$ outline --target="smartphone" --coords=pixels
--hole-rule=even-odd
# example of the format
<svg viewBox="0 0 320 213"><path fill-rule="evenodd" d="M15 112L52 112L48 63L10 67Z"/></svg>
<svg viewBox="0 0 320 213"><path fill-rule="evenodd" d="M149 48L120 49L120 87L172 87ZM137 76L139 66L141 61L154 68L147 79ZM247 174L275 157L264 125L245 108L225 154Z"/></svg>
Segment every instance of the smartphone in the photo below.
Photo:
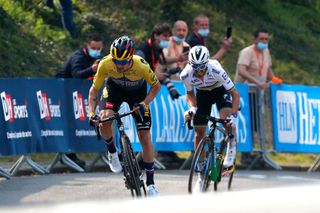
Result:
<svg viewBox="0 0 320 213"><path fill-rule="evenodd" d="M227 26L226 37L229 38L232 36L232 28L230 25L228 28Z"/></svg>
<svg viewBox="0 0 320 213"><path fill-rule="evenodd" d="M188 52L190 50L190 46L184 46L183 49L183 53L186 52Z"/></svg>

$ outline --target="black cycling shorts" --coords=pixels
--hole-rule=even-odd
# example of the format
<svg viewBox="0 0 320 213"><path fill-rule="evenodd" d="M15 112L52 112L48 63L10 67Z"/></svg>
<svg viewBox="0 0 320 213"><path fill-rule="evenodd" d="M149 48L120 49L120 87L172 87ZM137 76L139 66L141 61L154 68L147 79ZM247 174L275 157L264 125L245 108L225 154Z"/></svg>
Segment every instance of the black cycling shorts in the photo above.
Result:
<svg viewBox="0 0 320 213"><path fill-rule="evenodd" d="M232 98L231 94L227 92L225 88L222 86L209 91L203 90L197 90L196 92L197 108L198 108L194 119L194 124L195 126L200 125L207 125L207 121L204 117L200 117L196 115L210 115L212 106L212 104L216 104L219 112L223 108L232 108Z"/></svg>
<svg viewBox="0 0 320 213"><path fill-rule="evenodd" d="M108 109L112 109L114 112L118 112L118 111L120 107L123 102L127 102L131 110L133 109L133 104L142 102L145 98L147 94L147 85L145 81L142 86L138 89L134 90L128 90L130 91L125 90L119 86L117 85L109 78L107 81L106 86L101 97L100 106L99 104L100 110ZM140 117L137 113L133 113L132 115L135 121L137 128L138 132L140 130L149 130L151 127L151 116L150 109L147 109L143 117L144 121L142 122Z"/></svg>

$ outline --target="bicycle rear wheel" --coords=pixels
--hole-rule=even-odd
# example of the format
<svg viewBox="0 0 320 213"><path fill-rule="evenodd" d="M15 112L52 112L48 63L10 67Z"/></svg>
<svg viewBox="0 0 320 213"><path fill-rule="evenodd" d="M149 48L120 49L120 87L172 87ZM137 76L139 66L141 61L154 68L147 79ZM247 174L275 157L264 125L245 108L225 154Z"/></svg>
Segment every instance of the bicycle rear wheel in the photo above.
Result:
<svg viewBox="0 0 320 213"><path fill-rule="evenodd" d="M144 191L144 195L146 195L146 192L144 183L142 179L141 178L142 172L140 168L136 158L133 151L131 143L128 137L124 136L121 140L122 141L123 151L123 170L125 178L127 188L129 188L133 197L141 197Z"/></svg>
<svg viewBox="0 0 320 213"><path fill-rule="evenodd" d="M194 187L198 184L199 178L201 178L200 184L200 188L195 190L200 190L200 192L206 192L209 186L211 181L210 178L211 171L212 153L212 149L211 142L209 137L204 137L200 142L197 147L195 151L191 166L189 177L188 186L188 191L190 194L194 192ZM204 153L205 151L205 155L203 155Z"/></svg>

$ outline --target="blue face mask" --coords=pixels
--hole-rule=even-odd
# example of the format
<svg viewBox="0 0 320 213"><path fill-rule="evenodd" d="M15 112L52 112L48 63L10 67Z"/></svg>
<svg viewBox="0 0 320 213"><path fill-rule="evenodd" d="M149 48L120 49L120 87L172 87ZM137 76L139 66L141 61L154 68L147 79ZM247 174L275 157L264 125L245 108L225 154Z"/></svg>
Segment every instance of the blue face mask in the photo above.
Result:
<svg viewBox="0 0 320 213"><path fill-rule="evenodd" d="M174 40L177 44L180 44L184 42L185 38L182 38L182 39L176 36L173 36Z"/></svg>
<svg viewBox="0 0 320 213"><path fill-rule="evenodd" d="M159 47L162 48L167 48L169 46L169 42L164 40L160 40Z"/></svg>
<svg viewBox="0 0 320 213"><path fill-rule="evenodd" d="M204 37L208 36L209 32L209 29L199 29L198 32L202 37Z"/></svg>
<svg viewBox="0 0 320 213"><path fill-rule="evenodd" d="M101 54L101 50L94 50L90 48L88 48L88 53L91 58L99 58Z"/></svg>
<svg viewBox="0 0 320 213"><path fill-rule="evenodd" d="M258 50L262 51L267 48L268 48L268 43L258 42L256 46L257 46Z"/></svg>

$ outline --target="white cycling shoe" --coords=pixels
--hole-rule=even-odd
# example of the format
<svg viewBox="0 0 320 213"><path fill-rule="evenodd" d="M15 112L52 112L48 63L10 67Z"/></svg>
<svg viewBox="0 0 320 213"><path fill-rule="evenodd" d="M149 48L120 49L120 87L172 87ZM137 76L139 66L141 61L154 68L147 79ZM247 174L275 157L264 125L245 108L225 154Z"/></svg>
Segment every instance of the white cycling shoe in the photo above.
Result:
<svg viewBox="0 0 320 213"><path fill-rule="evenodd" d="M234 163L236 156L236 143L234 142L230 142L227 147L227 149L226 156L224 160L223 165L224 168L228 168L232 166Z"/></svg>
<svg viewBox="0 0 320 213"><path fill-rule="evenodd" d="M152 185L147 186L147 196L150 197L156 197L160 195L160 194L157 188L154 184L150 184Z"/></svg>
<svg viewBox="0 0 320 213"><path fill-rule="evenodd" d="M122 171L122 167L119 159L118 154L117 152L113 153L110 153L108 152L109 165L110 169L113 173L117 173L116 174L121 172Z"/></svg>

